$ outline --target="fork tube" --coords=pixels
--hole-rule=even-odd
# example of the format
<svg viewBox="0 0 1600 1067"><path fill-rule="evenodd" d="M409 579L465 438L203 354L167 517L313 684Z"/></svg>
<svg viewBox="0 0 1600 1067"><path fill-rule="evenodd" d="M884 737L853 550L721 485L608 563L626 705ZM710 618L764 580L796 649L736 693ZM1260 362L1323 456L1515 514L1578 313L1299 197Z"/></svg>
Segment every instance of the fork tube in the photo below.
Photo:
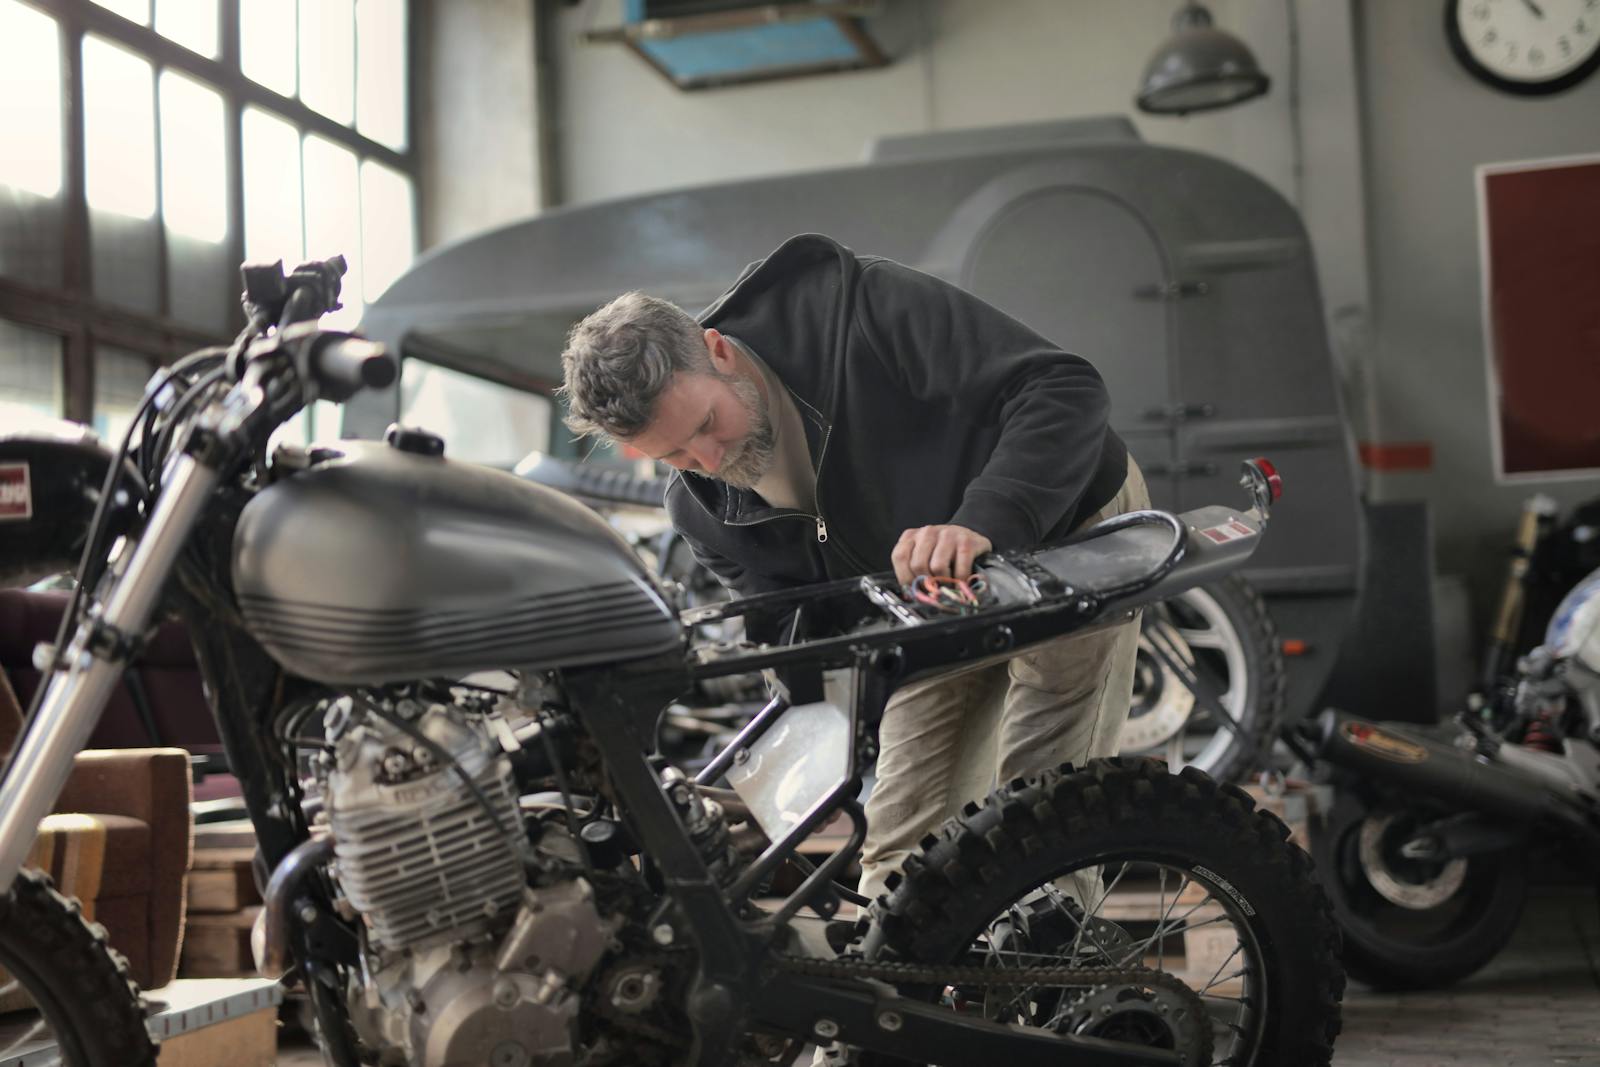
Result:
<svg viewBox="0 0 1600 1067"><path fill-rule="evenodd" d="M36 836L39 823L51 810L72 769L74 757L87 744L106 702L127 664L113 651L91 648L93 626L80 625L63 657L66 667L43 680L46 690L0 778L0 891L9 890ZM100 621L117 633L142 635L176 559L220 475L186 455L175 461L167 485L123 575L115 581Z"/></svg>

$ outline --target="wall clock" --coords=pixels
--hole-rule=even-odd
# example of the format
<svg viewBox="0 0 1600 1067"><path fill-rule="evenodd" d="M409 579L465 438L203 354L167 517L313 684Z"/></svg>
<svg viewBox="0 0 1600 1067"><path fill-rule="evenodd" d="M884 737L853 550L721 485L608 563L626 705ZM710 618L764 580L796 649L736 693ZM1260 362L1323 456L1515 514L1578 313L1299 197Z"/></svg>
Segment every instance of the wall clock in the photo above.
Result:
<svg viewBox="0 0 1600 1067"><path fill-rule="evenodd" d="M1600 68L1600 0L1447 0L1445 7L1445 30L1452 52L1471 74L1499 90L1524 95L1543 95L1559 92L1578 84Z"/></svg>

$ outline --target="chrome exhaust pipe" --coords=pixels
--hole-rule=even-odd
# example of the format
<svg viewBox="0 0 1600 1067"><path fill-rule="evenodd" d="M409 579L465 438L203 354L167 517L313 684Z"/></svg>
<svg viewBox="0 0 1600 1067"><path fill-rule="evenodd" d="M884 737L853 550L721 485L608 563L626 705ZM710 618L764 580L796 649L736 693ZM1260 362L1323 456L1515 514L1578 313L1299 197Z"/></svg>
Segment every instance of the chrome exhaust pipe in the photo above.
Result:
<svg viewBox="0 0 1600 1067"><path fill-rule="evenodd" d="M334 843L331 835L305 841L287 854L272 873L265 892L263 906L252 929L251 946L258 975L274 980L281 980L292 964L289 940L289 925L294 898L307 875L334 857Z"/></svg>

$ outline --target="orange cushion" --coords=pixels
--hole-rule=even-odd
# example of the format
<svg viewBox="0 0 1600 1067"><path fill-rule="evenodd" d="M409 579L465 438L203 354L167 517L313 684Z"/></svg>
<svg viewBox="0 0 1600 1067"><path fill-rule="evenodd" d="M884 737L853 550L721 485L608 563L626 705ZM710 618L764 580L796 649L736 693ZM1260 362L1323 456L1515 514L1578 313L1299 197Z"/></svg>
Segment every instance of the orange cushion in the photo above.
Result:
<svg viewBox="0 0 1600 1067"><path fill-rule="evenodd" d="M150 828L145 822L125 815L65 813L49 815L40 823L39 832L26 863L50 874L63 894L76 897L83 903L86 917L94 919L93 905L98 899L142 895L150 892Z"/></svg>

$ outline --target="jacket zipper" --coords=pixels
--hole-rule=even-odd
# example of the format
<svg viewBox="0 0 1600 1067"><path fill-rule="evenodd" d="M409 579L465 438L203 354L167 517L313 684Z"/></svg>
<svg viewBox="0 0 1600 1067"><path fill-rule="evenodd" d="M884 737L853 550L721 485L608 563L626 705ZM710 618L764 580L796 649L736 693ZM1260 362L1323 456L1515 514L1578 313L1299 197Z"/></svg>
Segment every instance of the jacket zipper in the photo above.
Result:
<svg viewBox="0 0 1600 1067"><path fill-rule="evenodd" d="M774 513L751 520L731 521L719 518L701 501L696 493L690 490L690 495L709 517L726 525L748 527L782 519L802 517L814 521L816 541L820 544L826 544L830 540L826 519L821 515L820 502L820 480L832 431L831 425L824 420L824 436L817 463L813 491L813 504L816 514L810 514L798 509L774 509ZM867 567L846 548L841 544L840 550L854 566L863 567L863 573L871 573L871 568ZM681 471L677 476L682 477Z"/></svg>

